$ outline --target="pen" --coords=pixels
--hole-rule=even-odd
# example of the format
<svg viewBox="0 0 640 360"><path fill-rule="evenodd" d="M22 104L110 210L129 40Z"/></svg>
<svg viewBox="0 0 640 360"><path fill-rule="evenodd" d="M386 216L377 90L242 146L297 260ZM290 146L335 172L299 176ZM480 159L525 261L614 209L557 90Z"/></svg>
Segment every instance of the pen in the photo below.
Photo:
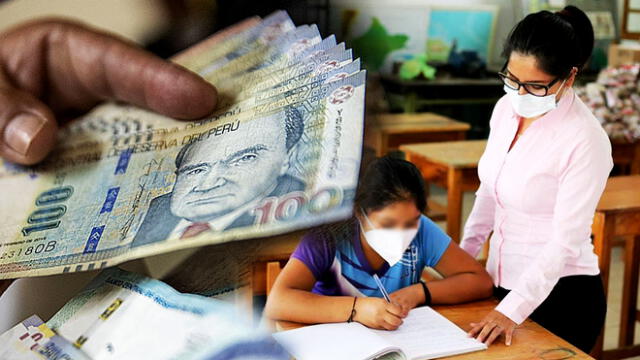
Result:
<svg viewBox="0 0 640 360"><path fill-rule="evenodd" d="M376 273L375 275L374 273L373 278L386 301L390 303L390 298L388 293L384 287L380 279Z"/></svg>

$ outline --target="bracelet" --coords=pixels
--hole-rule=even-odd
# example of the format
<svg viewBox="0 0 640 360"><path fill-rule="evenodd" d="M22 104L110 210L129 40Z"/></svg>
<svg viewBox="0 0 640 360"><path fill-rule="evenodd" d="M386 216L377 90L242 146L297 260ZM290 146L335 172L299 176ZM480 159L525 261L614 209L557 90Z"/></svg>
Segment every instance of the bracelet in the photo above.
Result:
<svg viewBox="0 0 640 360"><path fill-rule="evenodd" d="M355 304L356 306L357 297L354 297L354 299L351 312L349 317L347 321L349 323L353 322L353 318L355 317L356 313Z"/></svg>
<svg viewBox="0 0 640 360"><path fill-rule="evenodd" d="M425 302L421 305L426 306L430 306L432 301L431 295L429 290L426 284L423 280L420 280L420 285L421 283L424 292L425 298Z"/></svg>

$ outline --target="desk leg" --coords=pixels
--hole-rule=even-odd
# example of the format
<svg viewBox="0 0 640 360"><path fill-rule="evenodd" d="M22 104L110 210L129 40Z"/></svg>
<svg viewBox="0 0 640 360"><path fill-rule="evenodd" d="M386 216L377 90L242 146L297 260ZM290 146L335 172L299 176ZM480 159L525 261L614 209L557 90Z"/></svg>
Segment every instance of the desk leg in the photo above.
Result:
<svg viewBox="0 0 640 360"><path fill-rule="evenodd" d="M624 281L622 299L622 304L620 322L619 347L633 345L634 341L638 292L638 283L639 277L638 268L640 264L640 236L625 237L625 260Z"/></svg>
<svg viewBox="0 0 640 360"><path fill-rule="evenodd" d="M638 142L634 147L634 153L630 166L630 175L636 175L640 174L640 142Z"/></svg>
<svg viewBox="0 0 640 360"><path fill-rule="evenodd" d="M377 144L376 145L376 155L377 157L381 157L385 155L387 153L388 149L388 136L385 134L380 130L377 136L376 137Z"/></svg>
<svg viewBox="0 0 640 360"><path fill-rule="evenodd" d="M418 97L416 93L410 93L405 96L404 101L405 101L404 106L404 112L407 113L414 113L417 111L417 107Z"/></svg>
<svg viewBox="0 0 640 360"><path fill-rule="evenodd" d="M447 193L448 197L447 210L447 232L456 243L460 243L460 229L461 223L462 201L462 171L451 167L448 169L447 180Z"/></svg>
<svg viewBox="0 0 640 360"><path fill-rule="evenodd" d="M614 226L613 219L607 219L606 213L596 212L594 218L592 228L594 249L599 261L599 265L605 293L606 296L608 293L609 272L611 259L611 242L614 230ZM604 327L600 336L593 350L590 355L599 360L602 356L604 338Z"/></svg>
<svg viewBox="0 0 640 360"><path fill-rule="evenodd" d="M593 243L596 255L598 256L601 275L603 282L605 293L608 294L608 286L611 257L611 243L614 232L614 224L613 219L607 218L606 214L597 211L594 217L592 228L593 236Z"/></svg>

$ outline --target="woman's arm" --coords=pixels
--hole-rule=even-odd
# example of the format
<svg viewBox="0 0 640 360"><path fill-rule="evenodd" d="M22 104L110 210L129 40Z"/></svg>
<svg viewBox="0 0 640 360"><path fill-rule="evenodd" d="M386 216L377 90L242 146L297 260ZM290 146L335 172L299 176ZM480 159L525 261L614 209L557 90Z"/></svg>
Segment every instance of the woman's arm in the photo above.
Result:
<svg viewBox="0 0 640 360"><path fill-rule="evenodd" d="M609 173L613 165L611 154L611 146L607 137L598 133L603 129L596 129L570 154L568 164L559 177L557 194L553 212L552 233L551 240L541 247L534 261L530 262L520 277L518 283L495 309L518 324L522 323L548 296L560 278L568 258L578 257L584 244L590 241L591 225L598 202L605 188Z"/></svg>
<svg viewBox="0 0 640 360"><path fill-rule="evenodd" d="M479 187L475 194L476 195L472 210L465 224L462 239L459 246L474 258L477 257L489 235L493 231L495 210L496 205L493 190L489 187L485 183L481 182ZM489 122L490 130L487 145L479 163L479 173L483 166L489 166L494 160L491 152L492 144L496 142L495 137L501 135L499 129L505 115L512 112L510 101L505 94L497 103L493 111Z"/></svg>
<svg viewBox="0 0 640 360"><path fill-rule="evenodd" d="M472 210L465 224L462 241L459 246L465 251L475 258L481 250L484 243L493 229L494 224L495 204L495 199L485 185L481 183L476 195Z"/></svg>
<svg viewBox="0 0 640 360"><path fill-rule="evenodd" d="M295 258L291 258L278 277L267 300L264 312L267 317L276 320L284 320L302 323L328 323L345 322L349 319L354 303L354 297L346 296L328 296L316 294L311 292L316 280L309 268L301 261ZM366 326L379 329L394 330L402 324L402 318L406 316L401 307L387 302L380 298L365 297L356 299L355 308L356 312L353 320L361 323Z"/></svg>
<svg viewBox="0 0 640 360"><path fill-rule="evenodd" d="M490 276L481 265L454 242L450 243L434 269L442 275L443 279L427 282L426 285L431 295L431 304L450 304L466 302L489 297L492 293L493 284ZM409 310L425 302L425 296L422 285L418 283L399 290L391 294L392 300L400 304L405 310Z"/></svg>
<svg viewBox="0 0 640 360"><path fill-rule="evenodd" d="M488 314L481 322L472 325L472 329L469 334L489 344L504 332L506 342L509 346L515 326L522 323L549 295L560 278L568 257L579 256L583 244L589 240L593 215L606 184L609 173L613 165L609 140L605 135L598 134L603 130L598 128L575 149L570 152L568 164L560 175L554 210L552 239L541 247L536 257L526 268L520 277L518 283L493 311Z"/></svg>

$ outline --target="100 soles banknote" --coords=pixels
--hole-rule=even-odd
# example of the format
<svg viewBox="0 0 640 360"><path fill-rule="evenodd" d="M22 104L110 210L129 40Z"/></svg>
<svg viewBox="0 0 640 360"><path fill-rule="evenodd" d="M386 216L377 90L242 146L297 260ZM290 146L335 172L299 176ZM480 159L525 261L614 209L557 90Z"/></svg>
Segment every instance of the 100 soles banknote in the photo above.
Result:
<svg viewBox="0 0 640 360"><path fill-rule="evenodd" d="M229 90L228 103L212 117L191 123L180 122L128 105L106 104L63 130L58 146L44 162L34 167L22 167L4 162L0 168L0 185L4 197L0 221L0 279L90 270L113 265L128 260L185 248L274 235L338 220L350 216L360 161L363 129L365 73L351 66L350 52L330 38L322 40L314 26L295 27L285 13L279 12L263 20L250 19L213 37L176 57L175 61L223 84L222 95Z"/></svg>

